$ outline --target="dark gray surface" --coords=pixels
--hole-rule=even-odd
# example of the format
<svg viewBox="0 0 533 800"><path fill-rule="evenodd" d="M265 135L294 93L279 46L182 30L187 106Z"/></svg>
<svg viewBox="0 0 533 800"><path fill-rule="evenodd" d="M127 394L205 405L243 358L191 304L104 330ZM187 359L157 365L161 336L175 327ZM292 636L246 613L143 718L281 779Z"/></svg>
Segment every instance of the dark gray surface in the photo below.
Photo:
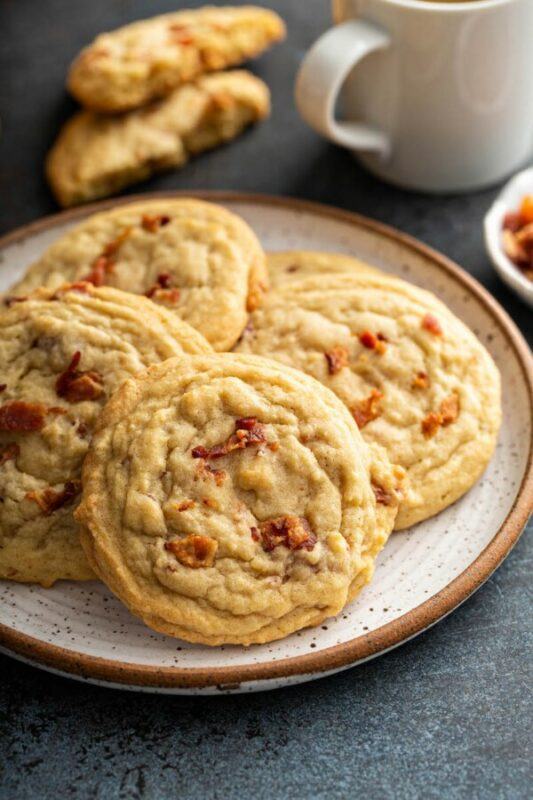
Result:
<svg viewBox="0 0 533 800"><path fill-rule="evenodd" d="M45 674L2 657L0 689L0 796L9 800L40 798L225 798L345 798L350 797L387 798L525 798L533 777L529 763L531 737L531 543L524 536L507 561L478 593L449 618L414 641L373 662L331 678L270 694L199 699L133 695L79 684ZM328 22L327 0L267 2L289 21L289 39L252 67L272 86L274 110L270 120L232 145L196 160L182 172L159 177L140 188L223 188L291 195L330 203L367 214L409 232L453 257L493 292L524 331L531 335L530 313L496 278L484 254L480 223L495 191L460 197L434 198L402 192L382 185L360 169L348 154L321 141L299 121L292 103L292 79L304 51ZM0 0L0 117L0 231L5 231L57 210L41 176L43 157L59 125L75 108L62 89L66 67L79 48L100 30L186 4L144 0Z"/></svg>

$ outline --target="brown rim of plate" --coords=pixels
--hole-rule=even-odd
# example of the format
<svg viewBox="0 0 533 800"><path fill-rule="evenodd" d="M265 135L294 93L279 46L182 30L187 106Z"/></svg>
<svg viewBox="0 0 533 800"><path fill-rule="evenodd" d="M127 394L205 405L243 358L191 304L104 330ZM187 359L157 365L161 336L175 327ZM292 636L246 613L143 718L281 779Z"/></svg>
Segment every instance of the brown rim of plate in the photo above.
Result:
<svg viewBox="0 0 533 800"><path fill-rule="evenodd" d="M223 690L236 689L243 683L326 673L367 660L399 645L430 627L457 607L478 589L501 563L519 539L533 506L533 443L531 443L526 471L513 505L498 532L471 565L439 592L407 613L375 630L348 641L317 652L263 664L209 668L155 667L85 655L40 640L0 624L0 645L14 654L44 667L82 678L110 683L149 688L187 689L213 687ZM94 203L46 217L21 227L0 238L0 251L32 235L70 220L75 220L120 204L176 196L188 196L215 202L246 203L282 207L306 212L358 226L395 241L430 260L472 294L492 316L512 348L520 364L529 393L529 405L533 412L533 361L527 344L512 320L486 289L450 259L412 237L388 226L352 212L300 199L225 191L169 191L136 195Z"/></svg>

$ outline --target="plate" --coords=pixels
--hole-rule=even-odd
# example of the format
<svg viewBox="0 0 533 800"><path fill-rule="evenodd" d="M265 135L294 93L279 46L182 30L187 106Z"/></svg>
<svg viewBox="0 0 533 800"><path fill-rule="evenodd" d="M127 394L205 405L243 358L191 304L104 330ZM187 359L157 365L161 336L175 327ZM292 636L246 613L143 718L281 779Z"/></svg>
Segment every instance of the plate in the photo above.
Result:
<svg viewBox="0 0 533 800"><path fill-rule="evenodd" d="M244 217L256 231L266 249L312 249L337 251L354 255L435 292L474 330L496 359L503 378L504 421L496 453L485 475L465 497L436 517L405 532L395 533L378 559L374 580L344 612L320 627L299 632L279 642L246 648L230 646L212 648L194 645L154 633L132 616L102 584L61 582L51 589L0 581L0 644L4 651L43 668L96 683L148 691L207 694L269 689L310 680L354 665L386 652L436 623L473 593L502 561L519 538L532 504L533 486L531 439L533 393L530 351L518 331L501 307L477 282L449 260L414 239L368 219L341 210L290 199L225 193L196 193L200 197L217 201ZM90 213L119 204L114 200L59 214L24 227L0 240L0 289L4 289L58 236ZM171 196L163 193L128 199Z"/></svg>

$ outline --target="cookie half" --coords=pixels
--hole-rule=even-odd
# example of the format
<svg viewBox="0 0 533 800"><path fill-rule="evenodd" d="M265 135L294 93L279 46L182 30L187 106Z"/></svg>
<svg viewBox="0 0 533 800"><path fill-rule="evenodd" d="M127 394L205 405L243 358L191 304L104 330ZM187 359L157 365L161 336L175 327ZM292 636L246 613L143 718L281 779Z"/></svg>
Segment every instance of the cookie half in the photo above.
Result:
<svg viewBox="0 0 533 800"><path fill-rule="evenodd" d="M284 37L286 28L280 17L270 10L252 6L219 8L209 7L172 13L140 21L100 35L83 50L71 66L68 78L68 89L86 108L105 113L120 112L139 107L206 73L226 69L258 55L267 48Z"/></svg>
<svg viewBox="0 0 533 800"><path fill-rule="evenodd" d="M271 285L273 289L295 281L311 277L318 278L338 274L358 275L365 274L380 274L380 270L367 264L360 259L339 253L294 250L290 251L271 252L267 254L267 265Z"/></svg>
<svg viewBox="0 0 533 800"><path fill-rule="evenodd" d="M87 283L54 291L41 289L27 299L11 299L0 313L0 446L0 577L50 586L57 579L89 579L94 577L80 546L73 511L81 493L81 465L87 451L95 422L105 401L123 381L149 365L183 353L204 353L210 351L209 345L197 332L168 312L145 299L109 288L95 288Z"/></svg>
<svg viewBox="0 0 533 800"><path fill-rule="evenodd" d="M406 469L408 484L395 525L402 529L433 515L461 497L480 476L493 454L501 419L500 376L492 358L471 331L433 295L406 282L381 276L336 276L312 278L288 284L271 293L267 304L253 314L236 351L267 356L310 374L335 392L350 410L367 442L375 442L384 447L391 461Z"/></svg>
<svg viewBox="0 0 533 800"><path fill-rule="evenodd" d="M264 254L256 236L243 220L215 204L195 200L170 198L123 205L90 217L52 244L11 291L16 294L24 294L41 285L54 288L65 282L87 280L96 285L107 285L150 298L193 326L219 351L231 348L243 330L250 310L258 305L267 282Z"/></svg>
<svg viewBox="0 0 533 800"><path fill-rule="evenodd" d="M333 394L309 377L259 357L224 354L173 359L130 380L111 398L101 417L83 470L84 492L76 517L82 524L82 542L92 567L131 611L156 630L194 642L248 644L271 641L336 614L370 578L376 553L384 545L396 515L398 477L387 460L367 449L349 413Z"/></svg>
<svg viewBox="0 0 533 800"><path fill-rule="evenodd" d="M163 99L144 108L120 115L102 115L87 111L79 112L66 123L47 157L46 172L52 190L61 206L70 206L115 194L127 186L146 179L155 173L183 166L192 156L214 148L235 138L248 126L267 117L270 109L270 93L265 83L245 70L208 75L178 89Z"/></svg>

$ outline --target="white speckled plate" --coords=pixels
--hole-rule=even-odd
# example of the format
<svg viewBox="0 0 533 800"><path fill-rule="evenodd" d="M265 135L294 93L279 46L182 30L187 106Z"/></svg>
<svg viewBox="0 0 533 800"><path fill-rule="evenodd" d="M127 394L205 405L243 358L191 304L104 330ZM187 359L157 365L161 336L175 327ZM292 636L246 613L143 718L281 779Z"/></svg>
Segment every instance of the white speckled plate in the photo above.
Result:
<svg viewBox="0 0 533 800"><path fill-rule="evenodd" d="M179 693L209 693L266 689L305 681L354 665L389 650L435 623L462 602L491 574L517 541L531 508L533 492L531 441L533 393L530 351L511 321L492 297L462 270L426 246L389 228L346 212L293 200L222 193L201 195L219 201L251 223L266 249L316 249L350 253L433 291L473 328L497 361L503 377L504 421L496 454L483 479L462 500L434 518L406 532L394 534L379 559L374 580L342 614L321 627L304 631L265 646L206 648L155 634L130 614L101 583L61 583L50 590L0 581L0 642L5 651L31 663L64 674L102 684L126 688ZM0 241L0 289L4 289L58 236L89 213L118 203L114 200L58 215L19 229Z"/></svg>

